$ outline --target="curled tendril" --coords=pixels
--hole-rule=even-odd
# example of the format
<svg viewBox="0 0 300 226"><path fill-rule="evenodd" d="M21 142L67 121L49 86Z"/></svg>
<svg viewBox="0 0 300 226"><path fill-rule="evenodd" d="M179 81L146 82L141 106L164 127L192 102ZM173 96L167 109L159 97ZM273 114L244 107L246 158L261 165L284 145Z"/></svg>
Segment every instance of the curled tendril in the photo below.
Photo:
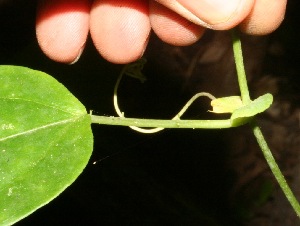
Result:
<svg viewBox="0 0 300 226"><path fill-rule="evenodd" d="M120 109L118 103L118 88L120 83L123 76L124 75L126 75L140 80L142 83L146 81L146 77L143 75L142 70L146 61L147 60L143 58L133 63L125 65L118 78L114 88L114 93L113 98L114 106L115 110L119 117L121 117L125 118L125 114ZM205 92L201 92L196 94L184 105L184 107L171 119L174 120L180 120L180 117L184 114L194 101L200 97L205 96L211 99L212 100L216 99L214 96L209 93ZM139 132L144 133L155 133L160 131L164 129L164 128L159 127L150 129L147 129L135 126L128 126L132 129Z"/></svg>

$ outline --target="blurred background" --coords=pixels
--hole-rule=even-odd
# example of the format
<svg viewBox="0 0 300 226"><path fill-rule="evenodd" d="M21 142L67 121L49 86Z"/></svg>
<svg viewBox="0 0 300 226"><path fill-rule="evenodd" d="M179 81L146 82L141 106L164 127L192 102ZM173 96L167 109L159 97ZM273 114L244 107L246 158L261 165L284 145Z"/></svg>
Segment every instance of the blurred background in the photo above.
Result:
<svg viewBox="0 0 300 226"><path fill-rule="evenodd" d="M227 130L165 130L156 134L141 134L124 127L92 125L94 136L94 151L89 163L83 173L71 186L52 202L16 224L20 226L31 225L166 225L245 226L256 225L289 226L300 225L299 221L274 179L248 126ZM169 119L173 117L191 96L198 92L206 91L216 96L238 95L238 90L229 32L208 31L198 43L188 47L174 47L163 43L152 34L145 56L148 62L143 70L147 80L144 84L128 76L123 79L119 88L119 104L127 117L156 118ZM270 36L258 37L242 35L245 62L252 98L268 92L272 93L275 98L274 104L267 112L259 116L259 121L276 159L296 195L300 200L300 135L300 86L299 69L300 36L298 28L299 18L299 1L289 0L286 18L281 27ZM39 48L35 36L35 15L36 1L8 0L0 0L0 64L21 65L46 72L62 83L90 110L99 115L116 116L112 101L113 89L117 78L123 66L112 64L102 59L95 49L90 38L79 61L73 65L66 65L54 62L45 57ZM206 111L210 109L209 101L204 98L196 102L184 116L185 119L203 119L217 117Z"/></svg>

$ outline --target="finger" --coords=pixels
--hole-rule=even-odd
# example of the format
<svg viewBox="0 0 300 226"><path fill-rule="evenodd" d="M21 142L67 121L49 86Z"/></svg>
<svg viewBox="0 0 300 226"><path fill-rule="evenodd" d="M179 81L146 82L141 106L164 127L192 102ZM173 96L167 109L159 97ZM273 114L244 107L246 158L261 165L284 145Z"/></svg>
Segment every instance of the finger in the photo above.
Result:
<svg viewBox="0 0 300 226"><path fill-rule="evenodd" d="M157 1L181 15L191 21L195 23L211 29L220 30L224 30L229 29L235 26L245 19L250 12L254 4L255 0L157 0Z"/></svg>
<svg viewBox="0 0 300 226"><path fill-rule="evenodd" d="M259 35L263 35L268 34L272 32L278 28L284 18L286 8L287 0L260 0L255 2L255 4L251 12L248 17L244 20L240 26L241 30L249 34Z"/></svg>
<svg viewBox="0 0 300 226"><path fill-rule="evenodd" d="M84 47L88 33L89 27L89 16L90 4L89 0L40 0L38 5L36 23L36 34L39 45L45 54L50 58L56 61L67 63L71 63L78 59Z"/></svg>
<svg viewBox="0 0 300 226"><path fill-rule="evenodd" d="M190 21L182 17L178 14L155 1L150 1L150 20L151 26L154 31L160 39L167 43L178 46L184 46L192 44L198 40L203 34L205 29L202 27L193 23Z"/></svg>
<svg viewBox="0 0 300 226"><path fill-rule="evenodd" d="M134 0L96 0L92 6L90 22L90 30L93 41L97 49L102 56L109 61L114 63L125 64L139 59L142 55L147 45L150 32L150 24L148 14L148 1Z"/></svg>

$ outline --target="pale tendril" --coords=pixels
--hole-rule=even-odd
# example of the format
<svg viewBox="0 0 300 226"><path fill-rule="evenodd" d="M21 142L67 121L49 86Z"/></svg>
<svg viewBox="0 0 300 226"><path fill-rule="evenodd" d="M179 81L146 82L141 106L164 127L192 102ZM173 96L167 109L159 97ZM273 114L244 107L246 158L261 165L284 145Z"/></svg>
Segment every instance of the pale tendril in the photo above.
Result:
<svg viewBox="0 0 300 226"><path fill-rule="evenodd" d="M125 75L138 79L142 82L146 81L146 77L143 75L142 70L146 61L144 58L141 59L133 63L126 65L125 65L120 74L115 85L114 90L113 101L115 110L119 117L121 117L125 118L125 113L120 110L118 102L118 88L122 79L123 75ZM196 94L184 105L184 107L171 119L174 120L180 120L180 117L184 114L194 101L200 97L205 96L211 99L212 100L216 99L214 96L209 93L205 92L201 92ZM155 133L160 131L164 129L164 128L159 127L150 129L147 129L135 126L128 126L132 129L139 132L144 133Z"/></svg>

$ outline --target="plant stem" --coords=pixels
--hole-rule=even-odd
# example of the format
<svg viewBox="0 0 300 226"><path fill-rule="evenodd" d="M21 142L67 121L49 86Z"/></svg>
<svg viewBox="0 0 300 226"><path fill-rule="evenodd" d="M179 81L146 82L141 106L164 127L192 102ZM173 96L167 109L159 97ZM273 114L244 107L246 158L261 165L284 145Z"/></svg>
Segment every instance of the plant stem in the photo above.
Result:
<svg viewBox="0 0 300 226"><path fill-rule="evenodd" d="M146 119L131 118L117 117L108 117L104 116L90 115L92 123L109 125L126 126L133 126L149 128L150 127L175 128L183 128L206 129L221 129L230 128L236 126L240 126L248 122L247 121L233 126L230 119L226 120L172 120L168 120Z"/></svg>
<svg viewBox="0 0 300 226"><path fill-rule="evenodd" d="M276 162L268 146L260 129L257 124L253 119L250 123L251 126L254 134L260 147L267 162L269 166L277 181L285 195L288 200L299 218L300 216L300 206L296 198L287 183Z"/></svg>
<svg viewBox="0 0 300 226"><path fill-rule="evenodd" d="M233 43L233 50L236 67L238 80L239 85L241 94L241 98L244 105L249 104L251 101L249 93L249 91L247 83L246 75L244 67L242 50L241 43L241 41L235 29L234 29L231 30Z"/></svg>
<svg viewBox="0 0 300 226"><path fill-rule="evenodd" d="M113 100L114 106L116 112L119 117L124 118L124 112L122 112L119 106L118 101L118 90L122 77L125 75L138 79L142 82L146 81L146 77L143 75L142 70L146 61L147 60L143 59L143 58L135 62L125 65L120 74L115 85L114 90ZM174 120L180 120L180 117L184 114L194 101L200 97L204 96L210 98L211 100L215 99L215 97L209 93L204 92L200 92L200 93L195 94L184 106L176 116L171 119ZM130 128L136 131L143 133L155 133L163 130L164 128L165 127L146 128L142 128L138 126L133 125L129 125ZM135 120L135 124L137 124L136 122Z"/></svg>

